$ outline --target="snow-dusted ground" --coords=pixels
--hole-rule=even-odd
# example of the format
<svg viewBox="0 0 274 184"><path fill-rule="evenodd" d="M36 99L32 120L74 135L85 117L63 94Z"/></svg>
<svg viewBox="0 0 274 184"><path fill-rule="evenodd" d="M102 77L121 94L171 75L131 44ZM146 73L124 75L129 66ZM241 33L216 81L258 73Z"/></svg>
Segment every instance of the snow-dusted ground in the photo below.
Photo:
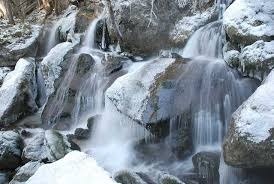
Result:
<svg viewBox="0 0 274 184"><path fill-rule="evenodd" d="M75 183L82 184L117 184L104 169L98 166L95 160L88 155L84 153L76 151L73 151L68 154L62 159L56 162L50 164L46 164L40 167L36 173L25 183L28 184L77 184Z"/></svg>
<svg viewBox="0 0 274 184"><path fill-rule="evenodd" d="M233 116L235 120L235 127L237 132L242 136L246 136L247 139L256 143L261 143L259 142L264 141L270 136L270 132L274 127L274 84L274 71L272 71L264 82L246 102L237 110Z"/></svg>

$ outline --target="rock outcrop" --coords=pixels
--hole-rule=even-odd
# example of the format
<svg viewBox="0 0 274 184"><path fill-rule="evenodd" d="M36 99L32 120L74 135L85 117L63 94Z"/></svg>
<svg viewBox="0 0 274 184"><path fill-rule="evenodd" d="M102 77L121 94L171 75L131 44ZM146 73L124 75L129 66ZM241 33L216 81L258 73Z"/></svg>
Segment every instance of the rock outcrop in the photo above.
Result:
<svg viewBox="0 0 274 184"><path fill-rule="evenodd" d="M68 154L62 159L56 162L50 164L46 164L40 167L36 173L25 183L28 184L49 184L47 183L54 184L62 183L71 184L79 183L84 184L96 183L111 184L117 184L104 169L98 166L95 160L88 155L80 152L75 151Z"/></svg>
<svg viewBox="0 0 274 184"><path fill-rule="evenodd" d="M224 159L226 163L232 166L243 168L253 168L272 167L274 166L273 151L274 131L273 133L274 125L274 116L273 112L274 108L274 84L274 71L272 71L259 88L255 92L233 115L229 131L223 147L224 151Z"/></svg>
<svg viewBox="0 0 274 184"><path fill-rule="evenodd" d="M224 58L227 63L232 67L236 68L245 76L254 77L262 81L269 73L273 67L273 61L274 63L273 54L273 46L274 34L273 30L274 24L274 2L267 0L258 1L246 0L235 0L225 12L223 21L224 27L227 37L227 42L228 42L224 48Z"/></svg>
<svg viewBox="0 0 274 184"><path fill-rule="evenodd" d="M25 148L23 150L22 157L24 161L42 161L47 163L48 162L53 162L62 158L68 153L71 151L71 145L68 141L67 137L64 135L56 131L52 130L39 130L35 133L33 133L33 135L29 138L25 140L26 144Z"/></svg>
<svg viewBox="0 0 274 184"><path fill-rule="evenodd" d="M20 164L21 162L21 155L23 147L23 142L19 134L13 131L9 131L3 132L5 131L0 131L0 170L4 170L13 169L17 168Z"/></svg>
<svg viewBox="0 0 274 184"><path fill-rule="evenodd" d="M36 102L37 97L38 93L37 91L36 70L34 59L30 58L25 59L20 59L17 63L15 69L6 76L2 85L0 89L0 103L2 104L0 108L0 120L1 126L9 125L15 122L21 118L34 112L38 110L38 106Z"/></svg>
<svg viewBox="0 0 274 184"><path fill-rule="evenodd" d="M189 24L193 23L193 18L188 19L183 17L196 16L197 24L192 29L198 29L200 25L204 24L213 17L211 14L206 18L207 15L203 15L199 16L200 12L209 11L208 9L214 6L214 1L211 0L195 2L197 1L174 0L168 1L162 0L158 1L152 0L145 0L141 2L138 0L131 0L129 1L119 0L117 1L112 1L113 8L116 25L113 25L112 21L108 19L108 27L112 38L115 39L115 27L117 27L122 38L121 46L125 51L129 51L133 53L142 54L151 53L169 46L173 44L170 38L170 34L174 28L175 24L182 19L183 25L188 25L185 21L189 21ZM183 42L187 39L182 39L182 37L186 37L190 35L193 30L189 31L186 28L186 31L178 32L173 34L176 38L181 37L180 41L177 39L171 39L177 42ZM186 36L179 36L180 33L184 34Z"/></svg>

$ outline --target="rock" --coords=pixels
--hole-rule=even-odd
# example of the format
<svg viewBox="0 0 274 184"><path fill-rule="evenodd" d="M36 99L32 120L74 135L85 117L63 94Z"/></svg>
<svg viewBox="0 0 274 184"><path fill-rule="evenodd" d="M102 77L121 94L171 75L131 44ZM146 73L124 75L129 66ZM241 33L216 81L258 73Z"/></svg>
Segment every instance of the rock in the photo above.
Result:
<svg viewBox="0 0 274 184"><path fill-rule="evenodd" d="M2 85L0 89L0 103L2 104L0 110L0 120L1 126L9 125L15 122L21 118L31 114L38 110L38 105L36 104L37 94L36 71L35 73L36 67L34 61L31 57L26 59L20 59L17 63L15 69L6 76Z"/></svg>
<svg viewBox="0 0 274 184"><path fill-rule="evenodd" d="M106 75L109 75L122 69L123 65L123 62L127 60L128 60L128 58L118 55L114 53L108 54L110 53L106 53L102 61L102 63L104 66L104 71Z"/></svg>
<svg viewBox="0 0 274 184"><path fill-rule="evenodd" d="M106 94L106 98L116 107L118 111L124 114L137 122L146 126L147 124L156 123L170 118L171 114L173 113L171 109L171 96L169 96L172 91L172 82L168 80L173 74L175 75L177 69L178 69L182 66L184 62L171 58L159 58L147 63L136 71L123 76L119 78L113 83L111 87L107 89ZM166 85L170 82L171 86Z"/></svg>
<svg viewBox="0 0 274 184"><path fill-rule="evenodd" d="M14 169L18 167L20 165L21 161L21 155L23 147L23 142L19 134L13 131L9 131L3 132L5 131L0 131L0 170L7 169Z"/></svg>
<svg viewBox="0 0 274 184"><path fill-rule="evenodd" d="M240 106L237 111L233 114L229 130L223 146L224 154L224 159L227 164L235 167L246 168L252 168L273 167L274 165L273 153L274 135L273 129L274 127L274 116L273 112L274 106L274 86L273 84L274 80L274 71L272 71L262 84L249 99Z"/></svg>
<svg viewBox="0 0 274 184"><path fill-rule="evenodd" d="M167 174L162 174L159 179L159 184L185 184L185 183L181 181L181 180L174 176Z"/></svg>
<svg viewBox="0 0 274 184"><path fill-rule="evenodd" d="M21 184L27 181L30 177L34 175L34 173L38 170L40 166L44 165L43 163L39 162L28 162L28 163L18 169L18 170L13 178L9 183L10 184Z"/></svg>
<svg viewBox="0 0 274 184"><path fill-rule="evenodd" d="M203 12L199 13L196 14L192 16L188 16L184 17L179 21L176 23L173 29L170 33L169 38L174 45L184 45L191 36L197 30L201 27L205 25L215 19L217 19L217 11L216 7L212 7L207 10Z"/></svg>
<svg viewBox="0 0 274 184"><path fill-rule="evenodd" d="M62 158L68 153L71 151L71 146L66 136L56 131L52 130L48 130L44 131L42 130L38 130L38 132L34 133L33 137L30 138L26 140L26 146L23 151L22 158L26 161L38 161L49 162L53 162Z"/></svg>
<svg viewBox="0 0 274 184"><path fill-rule="evenodd" d="M119 183L124 184L147 184L139 175L134 172L127 170L122 170L124 171L120 171L114 174L114 180Z"/></svg>
<svg viewBox="0 0 274 184"><path fill-rule="evenodd" d="M270 72L274 67L274 41L269 42L265 42L261 40L256 42L251 45L244 47L240 52L236 50L227 50L227 48L224 52L224 57L226 62L231 66L238 69L242 74L242 75L256 78L262 81Z"/></svg>
<svg viewBox="0 0 274 184"><path fill-rule="evenodd" d="M0 45L3 46L0 50L0 66L15 66L15 65L20 58L27 57L35 57L38 44L38 40L41 32L41 26L35 25L29 25L27 22L25 25L20 23L10 27L9 27L3 30L3 32L1 29L0 40Z"/></svg>
<svg viewBox="0 0 274 184"><path fill-rule="evenodd" d="M200 181L202 181L202 183L209 184L219 184L219 173L220 157L220 153L218 152L200 152L196 154L192 157L195 173L196 171L199 175Z"/></svg>
<svg viewBox="0 0 274 184"><path fill-rule="evenodd" d="M87 126L90 131L92 131L95 123L96 122L101 119L102 116L100 115L96 115L94 116L93 116L88 119Z"/></svg>
<svg viewBox="0 0 274 184"><path fill-rule="evenodd" d="M74 137L79 140L85 140L90 138L91 134L91 133L89 129L77 128L74 133Z"/></svg>
<svg viewBox="0 0 274 184"><path fill-rule="evenodd" d="M56 162L50 164L46 164L40 167L36 173L25 183L28 184L56 184L60 183L71 184L79 183L84 184L96 183L111 184L118 184L113 180L112 180L109 173L108 173L102 168L97 165L96 161L87 154L75 151L68 154L62 159Z"/></svg>
<svg viewBox="0 0 274 184"><path fill-rule="evenodd" d="M163 0L155 1L147 0L143 0L141 4L139 0L123 1L125 0L119 0L112 2L114 14L115 21L120 32L123 38L123 42L121 43L121 47L124 51L128 51L135 54L150 54L171 45L169 38L169 34L173 29L175 24L185 16L195 15L197 11L205 11L206 8L212 7L215 2L211 0L203 1L196 3L193 1L174 1L176 0L168 1ZM115 41L115 32L110 20L108 20L108 26L111 38Z"/></svg>
<svg viewBox="0 0 274 184"><path fill-rule="evenodd" d="M235 0L227 9L224 14L223 22L225 31L228 36L230 41L234 44L239 45L249 45L259 40L269 41L274 39L274 34L273 30L274 24L273 20L274 18L274 2L267 0L258 1L248 0Z"/></svg>
<svg viewBox="0 0 274 184"><path fill-rule="evenodd" d="M47 94L48 96L52 94L56 89L59 85L64 74L68 69L69 62L71 58L74 46L75 46L73 43L69 42L65 42L57 45L53 48L43 60L41 63L41 68L42 74L45 80L46 88L47 86Z"/></svg>

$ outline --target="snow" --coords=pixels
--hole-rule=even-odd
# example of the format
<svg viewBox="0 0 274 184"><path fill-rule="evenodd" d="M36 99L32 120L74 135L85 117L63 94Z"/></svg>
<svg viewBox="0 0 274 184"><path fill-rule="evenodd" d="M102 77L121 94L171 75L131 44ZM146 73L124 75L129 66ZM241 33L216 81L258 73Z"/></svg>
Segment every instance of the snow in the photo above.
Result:
<svg viewBox="0 0 274 184"><path fill-rule="evenodd" d="M110 99L117 109L134 120L136 120L145 124L153 120L150 119L154 111L150 101L151 101L153 97L153 90L157 89L157 83L160 77L165 75L166 70L173 64L175 63L176 59L164 58L160 58L149 62L135 71L127 74L117 79L110 88L106 91L106 97ZM166 114L166 111L161 112L160 113L161 109L157 109L160 115L156 117L160 119L165 119L164 114Z"/></svg>
<svg viewBox="0 0 274 184"><path fill-rule="evenodd" d="M103 169L104 168L99 167L95 160L88 155L84 153L76 151L73 151L68 154L62 159L56 162L50 164L46 164L40 167L38 170L26 183L27 184L73 184L79 183L80 184L118 184L110 178L110 174Z"/></svg>
<svg viewBox="0 0 274 184"><path fill-rule="evenodd" d="M192 16L186 17L176 23L173 29L170 34L170 39L174 41L176 43L183 43L197 30L201 27L209 22L215 15L216 17L216 9L213 7L208 10L201 13L198 13Z"/></svg>
<svg viewBox="0 0 274 184"><path fill-rule="evenodd" d="M274 28L274 1L270 0L262 0L258 1L252 0L236 0L233 4L229 6L227 10L225 11L223 19L225 30L232 29L237 31L239 35L260 37L267 36L269 37L274 36L273 26Z"/></svg>
<svg viewBox="0 0 274 184"><path fill-rule="evenodd" d="M43 60L41 64L41 67L43 75L45 79L45 83L47 88L47 94L49 95L53 93L54 91L54 83L56 79L60 77L62 69L62 64L65 59L65 57L69 52L73 50L74 44L70 42L65 42L57 45L52 49L50 51L46 57Z"/></svg>
<svg viewBox="0 0 274 184"><path fill-rule="evenodd" d="M258 143L267 139L270 135L270 130L274 128L274 84L273 86L274 80L274 71L272 71L264 82L246 102L237 110L233 116L235 121L236 130L240 136L246 136L248 140Z"/></svg>

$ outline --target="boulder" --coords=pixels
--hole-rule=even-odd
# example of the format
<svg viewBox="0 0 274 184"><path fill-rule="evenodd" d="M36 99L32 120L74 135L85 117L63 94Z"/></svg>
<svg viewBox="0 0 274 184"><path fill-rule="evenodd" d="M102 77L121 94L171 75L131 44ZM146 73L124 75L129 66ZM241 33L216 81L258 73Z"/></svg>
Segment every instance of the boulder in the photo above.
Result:
<svg viewBox="0 0 274 184"><path fill-rule="evenodd" d="M128 61L126 60L130 60L126 57L124 57L114 53L106 53L102 60L102 64L104 65L104 71L106 75L109 75L122 69L123 65L123 62Z"/></svg>
<svg viewBox="0 0 274 184"><path fill-rule="evenodd" d="M116 182L123 184L147 184L137 173L127 170L124 170L120 171L114 174L114 177L113 177Z"/></svg>
<svg viewBox="0 0 274 184"><path fill-rule="evenodd" d="M64 158L56 162L50 164L46 164L40 167L36 173L25 183L28 184L56 184L60 183L71 184L79 183L84 184L96 183L111 184L117 184L104 169L98 166L95 160L88 155L77 151L73 151L65 156Z"/></svg>
<svg viewBox="0 0 274 184"><path fill-rule="evenodd" d="M197 172L202 183L209 184L219 184L219 175L220 157L220 153L218 152L199 152L192 157L192 160L194 167L195 172Z"/></svg>
<svg viewBox="0 0 274 184"><path fill-rule="evenodd" d="M274 24L274 2L267 0L258 1L248 0L235 0L227 9L224 14L223 22L225 31L228 37L231 42L237 45L249 45L259 40L270 41L274 39L274 34L273 30Z"/></svg>
<svg viewBox="0 0 274 184"><path fill-rule="evenodd" d="M86 140L90 138L91 134L90 130L88 129L81 128L77 128L74 133L74 137L79 140Z"/></svg>
<svg viewBox="0 0 274 184"><path fill-rule="evenodd" d="M0 49L0 66L15 66L15 65L20 58L27 57L35 57L38 44L38 40L40 36L41 30L42 27L37 25L31 25L27 23L25 24L24 24L19 23L11 27L6 26L2 31L0 27L0 31L1 33L0 36Z"/></svg>
<svg viewBox="0 0 274 184"><path fill-rule="evenodd" d="M270 72L274 67L274 41L266 42L262 41L264 40L260 40L258 41L257 41L251 45L244 47L240 52L236 50L229 50L224 52L225 59L228 64L233 67L238 68L239 71L245 76L253 77L258 79L262 81Z"/></svg>
<svg viewBox="0 0 274 184"><path fill-rule="evenodd" d="M38 130L38 132L34 133L33 136L25 140L26 144L25 148L23 150L22 157L24 161L38 161L49 162L53 162L62 158L68 153L71 151L71 145L68 141L67 137L58 132L54 130Z"/></svg>
<svg viewBox="0 0 274 184"><path fill-rule="evenodd" d="M200 1L197 4L196 1L172 0L171 1L161 0L153 1L155 0L145 0L140 3L140 0L123 1L125 0L119 0L115 1L112 1L112 3L116 25L113 24L109 17L108 26L111 38L115 41L115 27L117 27L122 37L122 43L120 43L123 50L128 51L135 54L150 54L171 45L169 38L170 33L177 21L181 20L185 16L195 15L197 11L205 11L205 9L210 7L214 5L214 1L210 0L204 1Z"/></svg>
<svg viewBox="0 0 274 184"><path fill-rule="evenodd" d="M233 115L228 133L224 143L223 149L224 155L224 159L227 164L235 167L246 168L250 168L273 167L274 163L273 149L274 135L273 128L274 130L274 116L273 112L274 106L274 84L274 71L272 71L262 84L248 100L243 103Z"/></svg>
<svg viewBox="0 0 274 184"><path fill-rule="evenodd" d="M19 168L13 178L9 183L10 184L21 184L27 181L30 177L34 175L34 173L38 170L40 166L45 165L42 163L37 161L35 162L29 162L23 166Z"/></svg>
<svg viewBox="0 0 274 184"><path fill-rule="evenodd" d="M111 87L107 89L106 93L106 97L117 109L119 111L140 124L145 125L159 122L163 120L169 119L172 113L171 107L173 98L170 93L173 92L172 81L167 80L175 75L177 70L182 66L184 62L178 59L170 58L159 58L149 62L142 67L141 67L136 71L125 75L119 78L113 83Z"/></svg>
<svg viewBox="0 0 274 184"><path fill-rule="evenodd" d="M161 174L159 178L159 184L186 184L183 182L178 178L172 175L166 174Z"/></svg>
<svg viewBox="0 0 274 184"><path fill-rule="evenodd" d="M21 155L23 147L23 142L19 134L13 131L0 131L0 170L7 169L13 169L17 168L20 164L21 162Z"/></svg>
<svg viewBox="0 0 274 184"><path fill-rule="evenodd" d="M1 126L9 125L16 122L17 120L38 110L38 106L36 102L37 97L36 68L34 61L31 57L26 59L20 59L17 63L15 69L6 76L2 85L0 89L0 103L2 104L0 108L0 120Z"/></svg>

